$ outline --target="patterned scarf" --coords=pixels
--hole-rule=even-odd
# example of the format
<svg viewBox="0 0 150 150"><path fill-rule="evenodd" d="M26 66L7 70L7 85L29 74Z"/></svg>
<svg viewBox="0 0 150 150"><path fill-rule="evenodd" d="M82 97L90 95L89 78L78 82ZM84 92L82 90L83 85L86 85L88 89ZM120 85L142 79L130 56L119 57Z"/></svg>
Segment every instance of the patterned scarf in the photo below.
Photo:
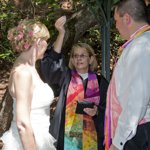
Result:
<svg viewBox="0 0 150 150"><path fill-rule="evenodd" d="M121 112L121 108L120 106L118 107L117 106L119 102L117 100L115 88L116 88L115 85L114 75L113 75L108 88L107 97L106 116L105 114L105 150L109 150L109 148L112 142L111 141L113 134L114 136L114 131L113 126L115 129L117 122L112 122L112 119L115 119L115 120L119 117L113 118L112 117L112 115L113 107L117 107L118 109L118 113L120 114ZM128 46L128 44L132 42L132 40L136 39L138 37L143 33L146 31L150 30L150 26L146 25L144 26L143 26L132 35L129 40L120 47L119 50L122 50ZM114 102L113 106L112 104ZM113 100L113 102L111 101Z"/></svg>
<svg viewBox="0 0 150 150"><path fill-rule="evenodd" d="M86 149L93 150L97 150L97 135L95 127L94 122L91 116L87 115L77 114L75 113L77 101L88 101L93 102L97 105L99 104L100 100L100 94L98 81L95 73L89 72L88 75L88 79L86 91L84 93L84 88L83 83L81 78L76 71L72 71L71 74L72 75L70 83L68 88L66 104L65 121L65 130L64 149L67 150L88 150Z"/></svg>

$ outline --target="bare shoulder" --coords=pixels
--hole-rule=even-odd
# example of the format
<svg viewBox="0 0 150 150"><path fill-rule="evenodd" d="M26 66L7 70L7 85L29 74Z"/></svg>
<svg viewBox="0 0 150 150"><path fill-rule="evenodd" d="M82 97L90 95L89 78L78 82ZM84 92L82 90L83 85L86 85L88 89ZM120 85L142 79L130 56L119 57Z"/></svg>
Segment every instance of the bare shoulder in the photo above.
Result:
<svg viewBox="0 0 150 150"><path fill-rule="evenodd" d="M14 84L16 91L20 91L20 87L24 92L30 90L33 86L33 82L31 69L28 67L23 67L25 66L17 68L14 74L13 81L14 79Z"/></svg>
<svg viewBox="0 0 150 150"><path fill-rule="evenodd" d="M29 67L20 66L22 67L18 67L14 69L11 73L9 80L9 83L8 88L9 86L9 91L14 98L15 96L16 90L19 91L19 88L27 87L28 88L32 87L33 84L32 79L32 74L30 70L30 69L27 68Z"/></svg>
<svg viewBox="0 0 150 150"><path fill-rule="evenodd" d="M16 67L14 74L13 72L13 76L12 83L13 81L14 85L19 86L23 85L26 86L31 86L33 82L32 81L32 73L30 68L22 66L21 66L17 68Z"/></svg>
<svg viewBox="0 0 150 150"><path fill-rule="evenodd" d="M30 70L31 69L29 69L26 67L21 67L17 68L13 74L14 79L20 80L18 79L24 79L24 80L32 78L32 74Z"/></svg>

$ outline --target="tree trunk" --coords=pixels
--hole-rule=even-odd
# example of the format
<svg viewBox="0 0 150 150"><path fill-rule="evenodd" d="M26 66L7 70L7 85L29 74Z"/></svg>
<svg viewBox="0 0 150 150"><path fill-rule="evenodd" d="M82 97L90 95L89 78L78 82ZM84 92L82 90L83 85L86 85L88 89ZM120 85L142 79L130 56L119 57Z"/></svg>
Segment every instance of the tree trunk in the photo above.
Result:
<svg viewBox="0 0 150 150"><path fill-rule="evenodd" d="M13 106L12 108L13 102L12 97L10 95L8 89L7 89L1 102L0 107L0 136L2 136L2 135L5 131L9 129L11 123L12 117L13 116L12 113Z"/></svg>

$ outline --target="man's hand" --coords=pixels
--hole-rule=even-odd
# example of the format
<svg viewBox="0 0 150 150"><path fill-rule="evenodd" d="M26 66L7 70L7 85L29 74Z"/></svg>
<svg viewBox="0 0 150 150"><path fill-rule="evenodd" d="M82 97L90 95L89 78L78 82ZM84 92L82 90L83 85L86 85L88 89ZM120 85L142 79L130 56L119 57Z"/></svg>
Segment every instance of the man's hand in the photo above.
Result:
<svg viewBox="0 0 150 150"><path fill-rule="evenodd" d="M110 150L120 150L112 144L111 145L109 149Z"/></svg>

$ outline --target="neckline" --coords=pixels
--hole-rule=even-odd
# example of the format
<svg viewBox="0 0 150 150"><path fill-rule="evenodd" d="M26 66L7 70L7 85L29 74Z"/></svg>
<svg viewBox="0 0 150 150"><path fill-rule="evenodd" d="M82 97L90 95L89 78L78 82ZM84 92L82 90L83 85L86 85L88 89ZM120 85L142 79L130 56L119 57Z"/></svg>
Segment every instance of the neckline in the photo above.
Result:
<svg viewBox="0 0 150 150"><path fill-rule="evenodd" d="M78 73L82 78L84 80L88 78L88 73Z"/></svg>
<svg viewBox="0 0 150 150"><path fill-rule="evenodd" d="M145 25L141 27L136 31L136 32L131 35L129 40L124 43L120 48L123 49L127 47L130 42L138 37L146 31L150 30L150 26L149 25Z"/></svg>

